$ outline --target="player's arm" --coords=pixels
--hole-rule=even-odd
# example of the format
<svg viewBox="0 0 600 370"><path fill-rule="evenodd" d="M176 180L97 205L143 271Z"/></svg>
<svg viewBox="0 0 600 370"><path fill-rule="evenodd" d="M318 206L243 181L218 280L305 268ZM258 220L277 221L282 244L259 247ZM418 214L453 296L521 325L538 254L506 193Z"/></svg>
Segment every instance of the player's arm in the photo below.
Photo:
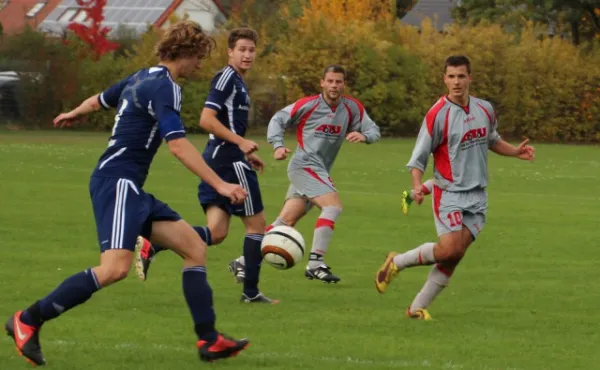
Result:
<svg viewBox="0 0 600 370"><path fill-rule="evenodd" d="M187 168L193 173L214 188L218 193L229 198L234 203L238 203L246 199L247 193L241 186L224 182L206 163L200 153L190 141L185 136L185 130L179 114L177 100L174 96L173 85L165 82L162 87L157 90L153 100L154 113L159 125L159 134L168 144L170 152Z"/></svg>
<svg viewBox="0 0 600 370"><path fill-rule="evenodd" d="M378 125L369 117L366 111L361 105L362 114L358 114L354 116L355 118L350 129L351 132L347 135L346 139L350 142L364 142L370 144L380 140L381 136L380 129Z"/></svg>
<svg viewBox="0 0 600 370"><path fill-rule="evenodd" d="M199 126L209 133L221 139L239 146L246 155L258 150L258 145L253 141L245 139L226 127L218 120L217 116L218 112L225 108L225 103L233 91L234 87L233 82L233 74L225 72L216 76L211 83L211 89L208 96L201 114Z"/></svg>
<svg viewBox="0 0 600 370"><path fill-rule="evenodd" d="M69 112L63 113L56 117L53 122L55 126L67 126L71 124L73 120L99 110L103 107L106 109L117 107L121 93L130 78L128 77L113 85L103 92L99 94L96 94L88 98L77 107Z"/></svg>
<svg viewBox="0 0 600 370"><path fill-rule="evenodd" d="M530 140L526 139L517 146L515 146L503 140L497 132L498 120L493 108L490 103L489 108L491 111L493 119L490 123L490 133L488 136L488 141L489 149L497 154L510 157L516 157L520 159L533 161L535 157L535 149L531 146L527 145Z"/></svg>
<svg viewBox="0 0 600 370"><path fill-rule="evenodd" d="M273 147L275 151L274 154L274 158L278 160L282 160L286 158L287 154L291 152L289 149L284 146L284 138L285 130L293 124L294 120L291 114L296 103L289 105L277 112L271 119L268 125L267 136L267 140ZM297 117L297 114L293 115Z"/></svg>
<svg viewBox="0 0 600 370"><path fill-rule="evenodd" d="M420 129L412 155L406 167L409 169L413 186L413 198L419 205L423 199L422 189L423 175L427 167L428 161L430 154L434 151L438 144L439 138L437 133L438 129L438 126L435 121L428 123L427 119L425 119Z"/></svg>

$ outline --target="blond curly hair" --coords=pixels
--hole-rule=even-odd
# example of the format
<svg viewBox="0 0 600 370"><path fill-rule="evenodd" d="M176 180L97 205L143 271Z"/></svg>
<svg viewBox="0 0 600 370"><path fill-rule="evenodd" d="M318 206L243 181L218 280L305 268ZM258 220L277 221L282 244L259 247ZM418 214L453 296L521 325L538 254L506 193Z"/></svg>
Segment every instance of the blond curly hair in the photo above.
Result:
<svg viewBox="0 0 600 370"><path fill-rule="evenodd" d="M207 35L198 23L190 20L184 20L173 24L165 31L161 39L157 44L155 48L155 53L161 61L173 61L182 58L198 57L201 59L208 58L216 46L216 42L211 36Z"/></svg>

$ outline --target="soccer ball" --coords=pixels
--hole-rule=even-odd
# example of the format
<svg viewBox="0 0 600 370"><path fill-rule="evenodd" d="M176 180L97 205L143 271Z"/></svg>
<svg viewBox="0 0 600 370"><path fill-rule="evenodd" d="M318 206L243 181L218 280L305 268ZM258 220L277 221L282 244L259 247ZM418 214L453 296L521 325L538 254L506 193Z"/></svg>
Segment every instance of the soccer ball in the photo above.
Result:
<svg viewBox="0 0 600 370"><path fill-rule="evenodd" d="M262 242L261 249L261 253L265 261L272 266L281 270L289 269L301 261L304 255L305 243L301 234L291 226L276 226L267 232Z"/></svg>

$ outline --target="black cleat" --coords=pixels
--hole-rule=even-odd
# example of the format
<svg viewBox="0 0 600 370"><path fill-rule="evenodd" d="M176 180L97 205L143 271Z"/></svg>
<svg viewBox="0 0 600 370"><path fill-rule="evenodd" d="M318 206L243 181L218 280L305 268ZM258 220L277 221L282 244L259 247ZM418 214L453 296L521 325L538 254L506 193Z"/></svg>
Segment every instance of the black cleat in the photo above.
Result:
<svg viewBox="0 0 600 370"><path fill-rule="evenodd" d="M257 303L272 304L276 304L280 302L280 301L275 299L271 299L267 297L261 293L258 293L255 297L251 298L249 298L246 294L242 294L240 301L240 302L249 303Z"/></svg>
<svg viewBox="0 0 600 370"><path fill-rule="evenodd" d="M307 267L305 271L305 277L312 281L314 279L323 281L325 283L338 283L341 279L337 276L331 273L331 269L327 264L322 264L315 268L311 268Z"/></svg>
<svg viewBox="0 0 600 370"><path fill-rule="evenodd" d="M23 312L19 311L9 318L5 324L5 328L8 335L13 338L16 348L20 355L25 357L27 361L34 366L41 365L45 365L46 361L43 355L39 341L39 329L25 324L20 319L21 313Z"/></svg>
<svg viewBox="0 0 600 370"><path fill-rule="evenodd" d="M236 260L231 261L228 266L228 270L234 275L236 282L237 283L243 283L245 278L245 265L241 263L236 259Z"/></svg>
<svg viewBox="0 0 600 370"><path fill-rule="evenodd" d="M201 361L210 362L217 360L236 356L241 351L245 349L249 345L249 341L246 339L237 340L227 337L222 334L218 334L217 340L210 342L199 340L197 343L197 347Z"/></svg>

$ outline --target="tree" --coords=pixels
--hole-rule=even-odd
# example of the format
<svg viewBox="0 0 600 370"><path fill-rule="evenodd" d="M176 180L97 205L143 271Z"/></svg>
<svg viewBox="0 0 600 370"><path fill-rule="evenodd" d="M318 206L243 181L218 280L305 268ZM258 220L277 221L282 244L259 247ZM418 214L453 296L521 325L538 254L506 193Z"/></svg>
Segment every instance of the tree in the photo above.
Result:
<svg viewBox="0 0 600 370"><path fill-rule="evenodd" d="M548 35L553 36L557 33L566 33L570 34L572 42L578 46L582 38L589 40L600 37L600 2L596 0L464 0L453 11L453 16L458 23L465 24L477 24L483 20L488 20L502 25L513 30L520 30L526 21L531 21L548 27Z"/></svg>
<svg viewBox="0 0 600 370"><path fill-rule="evenodd" d="M104 19L103 10L106 4L107 0L77 0L77 4L86 12L91 20L91 24L89 27L79 23L70 23L68 29L72 31L84 42L92 48L94 55L94 59L98 59L103 55L111 51L118 49L119 44L112 42L107 39L107 35L111 28L101 25Z"/></svg>

